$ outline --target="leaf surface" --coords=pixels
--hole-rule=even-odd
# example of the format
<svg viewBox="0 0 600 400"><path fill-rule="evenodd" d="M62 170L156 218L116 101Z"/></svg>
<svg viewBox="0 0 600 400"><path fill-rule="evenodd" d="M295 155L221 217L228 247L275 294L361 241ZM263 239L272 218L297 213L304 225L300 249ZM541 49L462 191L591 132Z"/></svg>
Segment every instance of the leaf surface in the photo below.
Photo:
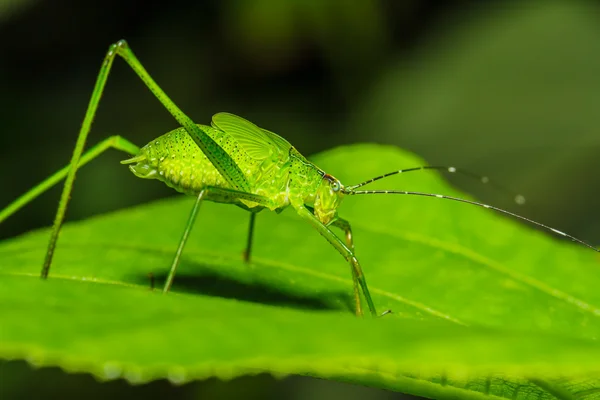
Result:
<svg viewBox="0 0 600 400"><path fill-rule="evenodd" d="M65 225L48 282L37 278L48 237L47 229L34 232L0 243L0 358L23 358L36 365L58 365L68 371L86 371L108 380L121 376L135 383L166 377L177 383L214 376L225 378L268 371L276 375L301 374L354 382L435 398L595 398L599 390L600 350L596 339L600 330L599 257L593 252L484 209L434 198L386 195L348 197L341 206L341 215L352 223L357 253L378 310L392 309L394 313L383 318L355 318L352 314L352 287L350 269L338 253L290 209L279 215L266 212L258 214L252 264L246 265L242 259L249 214L232 206L203 203L170 294L150 289L150 272L161 286L193 203L192 198L173 198ZM316 164L349 185L392 170L423 165L423 161L395 148L373 145L360 145L336 148L315 158ZM461 196L434 173L411 173L379 181L372 188L415 190ZM134 181L132 185L156 183Z"/></svg>

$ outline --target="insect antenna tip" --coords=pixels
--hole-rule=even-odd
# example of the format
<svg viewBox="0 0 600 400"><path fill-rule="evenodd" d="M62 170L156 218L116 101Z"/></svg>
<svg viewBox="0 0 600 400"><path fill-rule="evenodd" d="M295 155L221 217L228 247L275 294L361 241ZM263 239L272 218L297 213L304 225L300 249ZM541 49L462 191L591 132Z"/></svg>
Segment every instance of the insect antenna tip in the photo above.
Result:
<svg viewBox="0 0 600 400"><path fill-rule="evenodd" d="M515 196L514 200L516 204L520 205L524 205L526 202L526 198L522 195L519 194Z"/></svg>

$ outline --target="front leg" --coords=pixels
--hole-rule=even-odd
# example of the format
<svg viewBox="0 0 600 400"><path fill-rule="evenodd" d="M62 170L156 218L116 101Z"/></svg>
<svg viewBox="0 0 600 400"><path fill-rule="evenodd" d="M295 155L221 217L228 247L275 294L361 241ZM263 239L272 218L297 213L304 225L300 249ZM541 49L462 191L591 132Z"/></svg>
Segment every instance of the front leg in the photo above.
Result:
<svg viewBox="0 0 600 400"><path fill-rule="evenodd" d="M342 242L342 240L338 237L326 226L304 205L299 205L295 207L299 215L310 223L329 243L333 245L336 249L351 265L353 276L353 280L357 286L359 285L363 292L370 311L373 316L377 316L376 310L368 289L367 283L362 271L361 267L352 250ZM357 308L356 313L358 316L362 316L362 308Z"/></svg>
<svg viewBox="0 0 600 400"><path fill-rule="evenodd" d="M355 254L355 250L353 240L352 231L350 223L346 219L338 218L330 224L344 231L345 238L347 247L349 248L351 252ZM350 264L353 277L353 284L354 294L356 309L356 313L362 315L362 306L360 297L358 280L356 274L355 268Z"/></svg>
<svg viewBox="0 0 600 400"><path fill-rule="evenodd" d="M346 242L346 245L351 252L355 254L351 225L346 219L338 218L329 224L343 230ZM360 297L360 291L356 271L351 262L350 267L353 279L353 289L355 304L356 315L363 315L361 298ZM306 206L307 209L314 214L314 207Z"/></svg>

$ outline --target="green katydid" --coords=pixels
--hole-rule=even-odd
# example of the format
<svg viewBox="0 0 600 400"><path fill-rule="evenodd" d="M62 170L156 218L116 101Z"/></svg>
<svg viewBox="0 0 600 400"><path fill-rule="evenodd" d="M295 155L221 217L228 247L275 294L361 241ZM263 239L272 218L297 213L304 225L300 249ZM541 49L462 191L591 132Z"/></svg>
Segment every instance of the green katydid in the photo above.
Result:
<svg viewBox="0 0 600 400"><path fill-rule="evenodd" d="M302 218L308 221L350 264L353 282L356 315L362 315L361 290L371 315L378 315L360 265L355 255L351 224L336 214L343 196L366 194L396 194L435 197L476 205L510 215L551 231L598 251L592 246L572 236L513 213L474 201L437 194L406 191L356 190L361 187L383 178L400 173L430 169L444 169L452 173L460 172L477 178L486 183L488 179L450 167L428 166L394 171L351 186L345 186L337 179L319 168L304 157L285 139L233 114L219 113L213 116L211 126L197 124L184 114L155 82L135 56L123 39L110 46L102 64L79 134L70 164L24 194L0 212L0 222L46 190L66 177L64 187L54 221L41 275L42 279L48 277L55 248L66 211L77 169L112 147L133 156L123 161L137 177L149 179L158 179L181 193L197 196L168 274L163 290L167 292L171 287L182 252L203 200L233 204L250 211L249 231L244 257L247 262L250 258L256 213L264 209L279 212L291 205ZM116 55L121 56L181 126L163 135L140 148L119 136L110 137L82 154L83 150L113 62ZM344 231L345 241L334 234L329 227L336 227ZM522 202L523 198L517 195L516 202Z"/></svg>

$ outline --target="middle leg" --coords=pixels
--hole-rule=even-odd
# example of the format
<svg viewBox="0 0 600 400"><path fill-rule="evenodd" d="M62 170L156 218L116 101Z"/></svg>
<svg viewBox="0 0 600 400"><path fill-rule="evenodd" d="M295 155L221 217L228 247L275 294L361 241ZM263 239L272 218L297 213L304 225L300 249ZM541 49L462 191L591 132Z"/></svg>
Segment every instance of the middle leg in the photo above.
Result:
<svg viewBox="0 0 600 400"><path fill-rule="evenodd" d="M237 200L245 200L253 202L265 207L270 206L270 200L262 196L230 189L209 186L201 190L198 195L186 224L185 229L180 241L176 252L166 281L163 289L163 293L169 292L174 279L176 269L180 262L180 258L198 213L200 203L204 200L208 199L208 196L218 197L222 200L226 199L226 202L233 203ZM251 235L249 239L249 244L251 244ZM252 228L253 230L253 222L251 219Z"/></svg>
<svg viewBox="0 0 600 400"><path fill-rule="evenodd" d="M253 246L253 238L256 215L256 212L254 212L250 211L250 216L248 234L246 248L243 254L243 258L246 263L250 263L252 244Z"/></svg>

